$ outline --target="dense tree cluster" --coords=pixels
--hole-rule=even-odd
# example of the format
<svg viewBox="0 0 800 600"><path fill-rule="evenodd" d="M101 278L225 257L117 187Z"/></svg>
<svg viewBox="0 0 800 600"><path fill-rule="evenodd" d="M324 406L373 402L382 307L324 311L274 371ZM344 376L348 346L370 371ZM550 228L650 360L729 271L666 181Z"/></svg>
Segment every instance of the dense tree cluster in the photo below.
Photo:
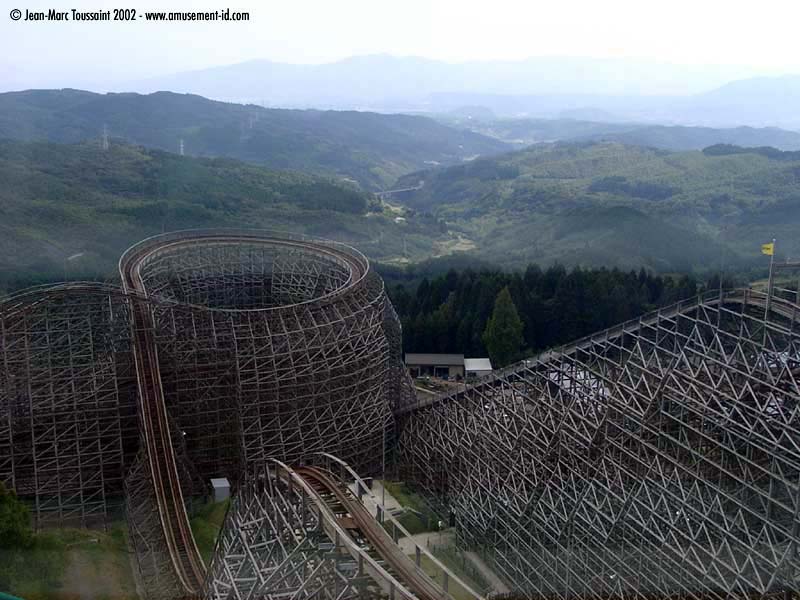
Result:
<svg viewBox="0 0 800 600"><path fill-rule="evenodd" d="M728 156L738 154L757 154L773 160L788 161L795 161L800 160L800 152L796 151L783 151L773 147L768 146L754 147L745 147L729 144L716 144L705 148L701 151L708 156Z"/></svg>
<svg viewBox="0 0 800 600"><path fill-rule="evenodd" d="M495 366L500 367L506 366L517 358L524 340L523 335L524 324L520 318L512 299L508 287L504 287L497 297L492 314L488 321L482 339Z"/></svg>
<svg viewBox="0 0 800 600"><path fill-rule="evenodd" d="M196 95L159 92L152 94L97 94L76 90L33 90L0 94L0 139L39 140L70 144L99 139L103 123L107 124L113 143L127 142L177 153L180 138L185 141L185 154L198 157L225 157L253 163L274 169L286 169L355 180L366 190L388 189L398 177L428 166L430 161L459 164L464 156L496 154L510 149L509 145L497 139L450 127L422 116L354 111L273 109L213 101Z"/></svg>
<svg viewBox="0 0 800 600"><path fill-rule="evenodd" d="M17 497L13 490L8 490L2 482L0 482L0 549L7 548L20 548L28 546L31 542L32 534L29 512L27 508Z"/></svg>
<svg viewBox="0 0 800 600"><path fill-rule="evenodd" d="M697 282L689 276L674 277L653 275L643 270L627 272L605 268L590 270L577 268L569 271L559 265L543 270L537 266L530 266L523 272L510 273L497 270L453 270L432 279L424 278L414 291L400 284L390 287L390 294L403 324L404 351L409 352L463 353L468 356L484 356L488 354L484 335L501 291L507 288L514 307L523 325L522 351L526 354L564 343L639 315L660 306L690 297L697 293Z"/></svg>
<svg viewBox="0 0 800 600"><path fill-rule="evenodd" d="M225 158L196 158L114 142L106 152L96 143L69 145L39 142L27 143L0 139L0 276L0 294L31 285L68 279L95 280L116 277L116 261L127 246L148 236L167 231L194 228L229 227L255 227L347 241L376 258L416 257L428 255L435 241L446 229L445 222L429 214L407 215L402 224L395 223L395 214L376 202L379 209L368 220L364 215L371 197L349 183L295 172L273 170ZM78 253L79 258L70 263L65 259Z"/></svg>
<svg viewBox="0 0 800 600"><path fill-rule="evenodd" d="M590 192L602 192L622 195L656 201L666 199L681 192L680 188L662 183L646 181L640 181L630 182L625 176L614 175L593 180L587 189Z"/></svg>

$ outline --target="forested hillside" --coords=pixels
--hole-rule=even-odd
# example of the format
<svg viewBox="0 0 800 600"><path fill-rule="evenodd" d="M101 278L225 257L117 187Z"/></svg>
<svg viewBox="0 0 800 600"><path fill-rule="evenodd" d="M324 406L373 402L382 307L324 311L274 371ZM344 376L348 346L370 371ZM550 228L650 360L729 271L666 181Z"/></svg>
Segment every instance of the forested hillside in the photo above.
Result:
<svg viewBox="0 0 800 600"><path fill-rule="evenodd" d="M592 270L576 269L569 271L560 266L543 269L530 265L525 271L511 273L488 269L455 271L429 279L424 278L414 290L400 283L389 288L391 298L402 320L404 349L408 352L464 353L468 356L487 356L487 348L482 338L498 294L507 286L523 326L523 341L518 350L519 357L587 335L636 316L660 306L693 296L697 291L697 282L691 277L655 276L642 270L637 273L603 269Z"/></svg>
<svg viewBox="0 0 800 600"><path fill-rule="evenodd" d="M520 267L529 261L637 268L643 265L661 271L715 269L723 259L741 265L760 264L759 244L776 236L780 257L800 255L800 239L795 235L800 222L800 155L769 149L750 149L719 145L702 151L676 153L614 143L545 144L493 158L479 159L467 164L408 175L399 185L424 181L422 188L405 194L401 201L417 210L430 211L477 246L475 252L488 259Z"/></svg>
<svg viewBox="0 0 800 600"><path fill-rule="evenodd" d="M354 180L367 189L382 189L403 174L434 164L456 164L466 158L497 153L510 149L505 143L465 130L451 128L424 117L349 111L283 110L217 102L198 96L161 92L145 95L131 93L102 95L78 90L31 90L0 94L0 138L75 143L101 138L105 125L112 139L178 153L182 139L186 155L235 158L273 168L299 170Z"/></svg>
<svg viewBox="0 0 800 600"><path fill-rule="evenodd" d="M391 197L391 205L382 204L346 182L287 171L277 171L230 159L195 158L113 142L107 152L94 142L72 145L0 141L0 252L0 289L63 278L114 276L117 257L128 244L156 232L192 227L242 226L271 228L348 241L378 261L401 266L447 254L454 265L496 264L519 269L530 263L653 269L657 272L716 272L724 261L729 269L757 269L767 266L759 245L775 236L778 240L778 259L800 255L800 154L771 149L718 145L701 152L672 153L611 143L543 145L493 158L479 159L457 166L414 173L397 185L425 184L418 190Z"/></svg>
<svg viewBox="0 0 800 600"><path fill-rule="evenodd" d="M525 146L537 143L560 141L614 141L626 144L644 146L675 151L698 150L717 144L732 144L744 146L771 146L781 150L800 150L800 132L771 127L757 128L750 127L718 128L690 126L672 126L625 122L608 122L573 119L502 119L481 117L479 110L474 117L468 110L466 115L459 113L439 117L443 123L463 128L519 146Z"/></svg>
<svg viewBox="0 0 800 600"><path fill-rule="evenodd" d="M440 222L424 215L409 217L399 226L393 213L383 210L374 200L352 186L314 176L272 170L229 159L200 159L115 143L105 152L96 143L75 145L0 141L0 268L0 291L40 282L65 279L116 277L116 264L120 254L130 244L158 232L196 227L262 227L351 242L374 258L388 260L400 258L419 259L431 255L433 246L443 235Z"/></svg>
<svg viewBox="0 0 800 600"><path fill-rule="evenodd" d="M700 150L706 147L719 144L731 144L743 146L770 146L780 150L791 151L800 149L800 133L777 128L754 128L750 127L718 128L678 126L648 125L619 132L598 134L586 136L585 139L612 141L630 145L638 145L675 151Z"/></svg>

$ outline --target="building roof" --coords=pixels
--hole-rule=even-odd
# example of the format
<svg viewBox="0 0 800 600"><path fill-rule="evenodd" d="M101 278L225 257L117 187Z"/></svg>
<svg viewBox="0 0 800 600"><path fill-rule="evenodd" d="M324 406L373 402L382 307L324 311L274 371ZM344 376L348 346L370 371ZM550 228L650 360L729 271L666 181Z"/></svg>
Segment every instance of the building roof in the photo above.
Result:
<svg viewBox="0 0 800 600"><path fill-rule="evenodd" d="M492 366L489 358L465 358L464 363L465 371L492 371Z"/></svg>
<svg viewBox="0 0 800 600"><path fill-rule="evenodd" d="M405 355L405 363L412 365L450 366L464 366L464 354L419 354L409 353Z"/></svg>

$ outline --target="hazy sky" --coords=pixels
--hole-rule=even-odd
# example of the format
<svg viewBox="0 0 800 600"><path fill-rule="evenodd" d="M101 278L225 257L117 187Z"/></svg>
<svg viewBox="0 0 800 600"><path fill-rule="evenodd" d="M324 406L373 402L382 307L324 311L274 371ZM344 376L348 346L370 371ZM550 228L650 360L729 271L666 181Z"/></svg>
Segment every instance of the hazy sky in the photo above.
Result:
<svg viewBox="0 0 800 600"><path fill-rule="evenodd" d="M62 9L94 10L125 6L118 0L4 0L0 22L0 87L75 85L97 80L122 81L261 58L298 63L327 62L358 54L381 53L421 56L449 61L514 59L546 55L650 58L672 63L745 65L772 73L800 72L800 42L797 31L800 20L800 3L796 0L672 0L663 3L652 0L476 0L280 0L217 0L213 3L167 0L127 3L141 10L192 10L226 8L251 12L249 23L157 23L141 21L130 23L61 23L12 21L8 15L12 8L33 10Z"/></svg>

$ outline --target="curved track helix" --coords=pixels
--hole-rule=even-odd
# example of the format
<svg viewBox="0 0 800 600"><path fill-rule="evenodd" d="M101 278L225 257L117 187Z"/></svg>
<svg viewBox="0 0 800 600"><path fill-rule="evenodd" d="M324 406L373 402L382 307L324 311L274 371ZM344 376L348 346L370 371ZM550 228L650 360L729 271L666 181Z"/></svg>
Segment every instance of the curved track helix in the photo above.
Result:
<svg viewBox="0 0 800 600"><path fill-rule="evenodd" d="M148 305L134 301L132 323L134 329L133 350L139 394L139 411L146 458L155 493L156 504L170 559L175 573L185 594L192 597L198 594L205 575L205 567L191 531L184 501L161 382L161 377L156 344L154 338L154 321ZM143 293L145 289L136 268L123 270L125 289Z"/></svg>
<svg viewBox="0 0 800 600"><path fill-rule="evenodd" d="M208 478L229 477L234 485L250 465L262 463L269 455L291 463L316 452L333 451L361 469L373 470L382 463L384 429L391 421L391 408L402 387L390 375L401 370L399 326L380 280L361 253L343 244L259 231L212 230L180 232L153 237L129 249L119 261L123 288L94 283L72 283L29 290L0 301L0 479L31 500L37 524L105 521L123 496L144 590L152 598L193 597L199 593L205 572L189 526L184 502L191 496L205 494Z"/></svg>
<svg viewBox="0 0 800 600"><path fill-rule="evenodd" d="M368 263L362 256L349 249L321 242L273 238L253 233L218 232L214 233L162 236L143 242L127 251L120 261L123 289L138 297L154 295L162 301L179 300L182 310L229 313L286 312L304 305L333 302L336 297L363 284L368 271ZM147 468L150 474L156 503L170 561L184 594L196 597L205 578L205 567L192 535L186 510L163 389L156 337L157 326L150 304L133 301L134 353L139 393L140 413ZM275 291L277 273L271 272L272 290L267 294L256 273L243 273L244 269L218 275L195 272L206 268L189 262L181 269L180 257L198 250L231 249L240 254L242 246L252 252L264 248L281 253L296 252L326 261L331 272L303 273L284 283L281 291ZM223 278L232 276L238 281L252 277L239 291L239 297L225 297L226 290L214 287L224 285Z"/></svg>

